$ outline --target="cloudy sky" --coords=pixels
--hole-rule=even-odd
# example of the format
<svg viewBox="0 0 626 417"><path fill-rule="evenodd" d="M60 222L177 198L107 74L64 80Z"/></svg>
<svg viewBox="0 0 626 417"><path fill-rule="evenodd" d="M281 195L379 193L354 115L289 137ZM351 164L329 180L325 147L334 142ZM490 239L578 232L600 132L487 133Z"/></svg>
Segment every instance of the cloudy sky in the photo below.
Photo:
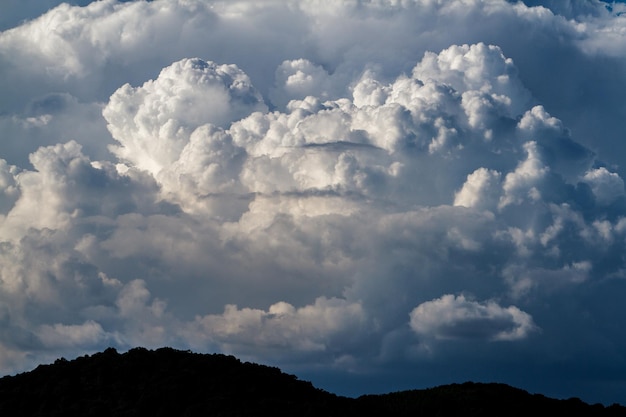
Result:
<svg viewBox="0 0 626 417"><path fill-rule="evenodd" d="M168 346L202 352L222 352L280 368L343 396L383 392L467 381L502 382L551 396L626 405L626 198L623 179L626 175L626 4L591 0L515 1L495 0L205 0L103 1L5 0L0 11L0 374L20 372L62 356L71 358L113 346L119 349Z"/></svg>

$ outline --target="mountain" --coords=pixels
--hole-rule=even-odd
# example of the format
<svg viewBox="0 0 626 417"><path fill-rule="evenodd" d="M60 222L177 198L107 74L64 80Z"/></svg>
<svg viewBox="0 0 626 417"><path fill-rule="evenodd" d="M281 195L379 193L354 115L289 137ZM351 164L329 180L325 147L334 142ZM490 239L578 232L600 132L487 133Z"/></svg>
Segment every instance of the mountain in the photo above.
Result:
<svg viewBox="0 0 626 417"><path fill-rule="evenodd" d="M255 415L288 416L451 416L525 416L534 413L574 416L626 416L626 408L616 404L609 407L587 404L577 399L556 400L501 384L482 384L474 383L454 384L423 390L406 391L382 395L367 395L355 399L338 396L316 388L312 384L282 372L277 368L242 362L235 357L218 354L200 354L168 348L153 350L137 348L122 354L110 348L103 352L70 360L60 359L49 365L42 365L29 372L0 378L0 416L82 416L251 416Z"/></svg>

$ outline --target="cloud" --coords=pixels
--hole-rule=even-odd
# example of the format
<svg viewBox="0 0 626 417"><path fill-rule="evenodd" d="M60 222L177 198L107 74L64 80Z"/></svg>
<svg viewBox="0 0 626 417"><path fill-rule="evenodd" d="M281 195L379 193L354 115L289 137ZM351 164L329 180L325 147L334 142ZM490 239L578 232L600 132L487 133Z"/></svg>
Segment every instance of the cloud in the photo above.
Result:
<svg viewBox="0 0 626 417"><path fill-rule="evenodd" d="M93 346L103 342L105 337L102 327L97 322L89 321L79 325L65 325L61 324L49 325L44 325L40 330L39 337L44 345L50 348L86 346Z"/></svg>
<svg viewBox="0 0 626 417"><path fill-rule="evenodd" d="M277 355L294 354L301 352L316 352L333 351L339 349L344 350L346 344L355 344L366 329L367 319L365 312L360 304L347 302L343 299L318 297L313 304L297 308L287 302L279 302L271 305L267 311L247 308L240 309L233 305L226 305L222 315L209 315L196 318L187 331L191 333L195 343L200 345L207 343L201 339L207 339L219 345L226 350L249 355L259 349L270 352L275 351Z"/></svg>
<svg viewBox="0 0 626 417"><path fill-rule="evenodd" d="M499 294L487 285L487 278L499 280L502 292L518 299L543 283L544 276L570 270L593 271L594 257L563 249L575 233L591 243L598 237L615 243L616 226L598 227L604 215L587 218L575 208L578 198L570 181L591 184L592 152L564 152L572 147L559 121L537 106L522 113L511 110L519 103L528 103L528 92L518 83L511 62L498 48L479 44L451 47L418 62L410 78L402 74L388 84L363 74L354 86L355 103L349 98L323 101L312 96L290 102L284 112L269 110L245 73L235 67L188 58L174 63L140 87L124 86L114 93L103 111L117 145L111 148L119 162L90 161L75 141L41 148L29 157L34 169L13 175L19 194L3 225L6 236L15 236L14 248L29 257L34 249L17 239L27 233L49 233L70 251L57 268L38 267L38 273L24 281L24 264L15 277L13 294L22 287L52 304L59 302L72 284L65 271L85 262L85 291L104 291L96 306L80 303L75 307L110 336L101 339L154 346L169 341L198 345L202 342L233 352L254 352L253 347L278 351L330 351L332 359L354 354L345 340L332 336L345 331L338 318L343 318L357 341L369 338L364 316L376 316L376 333L382 336L406 325L406 312L413 311L411 324L415 330L422 310L402 295L408 290L429 293L452 291L460 285L489 297ZM266 288L269 310L227 304L223 314L203 314L193 321L178 316L187 309L166 299L191 295L186 289L167 296L168 284L156 282L152 274L196 285L245 285L258 275ZM483 308L494 314L488 339L523 339L530 325L521 325L524 314L486 304L460 304L471 317ZM541 259L546 248L553 259L530 280L512 271L527 271L528 259ZM498 245L503 256L491 258L486 278L476 264ZM245 289L230 299L259 304L260 294ZM74 329L75 324L54 323L43 326L52 342L53 329ZM464 63L456 70L431 66L433 61L451 62ZM471 279L463 284L455 277L461 268L470 268ZM525 223L528 216L543 215L544 223ZM559 279L560 285L581 283L587 279ZM310 291L328 293L310 304ZM302 273L312 279L305 285L295 278ZM393 309L381 310L381 303L397 303ZM289 307L279 321L273 312ZM349 243L360 236L369 237L361 243ZM436 167L457 161L445 171ZM424 272L417 274L409 272L418 265ZM116 277L117 286L101 276ZM177 326L197 331L176 332ZM53 245L46 256L55 258ZM379 276L396 275L383 282ZM109 267L113 259L122 266ZM620 177L605 170L608 178ZM218 258L225 266L216 268Z"/></svg>
<svg viewBox="0 0 626 417"><path fill-rule="evenodd" d="M111 149L120 159L129 161L139 168L158 175L161 170L178 159L193 130L199 126L210 123L218 127L223 127L256 111L266 110L262 97L251 85L248 76L233 65L218 65L198 59L184 59L162 70L155 82L149 81L136 90L127 84L115 92L103 112L112 136L122 145Z"/></svg>
<svg viewBox="0 0 626 417"><path fill-rule="evenodd" d="M102 105L98 103L79 102L75 97L65 93L51 93L35 99L22 110L14 114L6 114L0 115L0 126L4 132L2 150L2 157L11 164L22 167L28 166L29 160L29 154L35 151L40 147L62 143L72 140L80 142L84 152L93 158L100 160L109 159L110 154L106 146L112 142L105 122L102 118Z"/></svg>
<svg viewBox="0 0 626 417"><path fill-rule="evenodd" d="M333 86L330 74L322 67L313 63L306 59L296 59L298 60L285 61L276 69L276 88L270 92L273 104L282 108L287 105L290 100L301 100L309 96L315 96L323 99L336 98L333 92L337 90L339 86Z"/></svg>
<svg viewBox="0 0 626 417"><path fill-rule="evenodd" d="M120 348L164 345L241 354L249 359L290 365L307 372L354 372L392 378L416 367L440 376L454 368L460 378L533 381L526 360L548 368L555 357L579 380L595 380L579 372L580 351L595 365L608 367L603 349L624 350L618 324L622 308L604 299L623 290L626 221L622 158L617 141L623 109L618 92L623 84L619 6L610 11L598 2L545 3L547 9L504 1L318 2L183 1L171 0L120 2L105 0L80 7L64 4L0 34L0 128L0 269L0 336L2 369L22 369L38 360L114 345ZM594 390L593 398L620 398ZM485 357L502 364L491 372Z"/></svg>
<svg viewBox="0 0 626 417"><path fill-rule="evenodd" d="M624 181L615 173L610 173L604 166L599 168L590 170L584 175L583 179L590 187L599 204L608 204L623 196L624 194Z"/></svg>
<svg viewBox="0 0 626 417"><path fill-rule="evenodd" d="M500 187L501 177L500 173L496 171L483 168L478 168L477 170L468 175L466 180L462 187L455 195L454 205L467 207L484 208L493 207L497 197L497 192Z"/></svg>
<svg viewBox="0 0 626 417"><path fill-rule="evenodd" d="M499 46L480 44L473 45L454 45L438 54L427 52L422 60L413 70L414 77L423 80L433 80L450 86L461 94L467 91L475 91L487 94L487 105L497 105L505 107L512 107L509 111L509 115L515 116L521 113L527 106L530 99L529 93L523 86L517 76L517 70L512 59L505 57ZM475 98L463 97L465 110L472 126L475 127L478 123L477 116L473 115L471 110L472 102Z"/></svg>
<svg viewBox="0 0 626 417"><path fill-rule="evenodd" d="M536 328L531 316L514 306L502 307L493 301L481 302L467 300L464 295L456 296L448 294L441 297L421 304L410 312L410 325L413 331L420 335L437 339L481 339L491 341L511 341L525 338Z"/></svg>

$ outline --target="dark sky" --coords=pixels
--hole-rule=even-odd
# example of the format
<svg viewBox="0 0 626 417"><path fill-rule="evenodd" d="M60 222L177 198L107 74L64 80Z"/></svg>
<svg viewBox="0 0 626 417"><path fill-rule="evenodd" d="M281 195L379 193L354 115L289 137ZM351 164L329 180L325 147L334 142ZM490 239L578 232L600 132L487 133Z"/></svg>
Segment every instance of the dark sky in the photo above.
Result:
<svg viewBox="0 0 626 417"><path fill-rule="evenodd" d="M353 395L468 381L502 382L547 395L596 402L626 404L625 268L626 236L625 156L626 20L624 4L587 1L517 3L500 0L429 1L242 0L226 1L167 0L104 2L10 1L0 5L0 171L0 371L4 374L30 369L37 364L105 349L168 346L205 352L222 352L282 368L335 393Z"/></svg>

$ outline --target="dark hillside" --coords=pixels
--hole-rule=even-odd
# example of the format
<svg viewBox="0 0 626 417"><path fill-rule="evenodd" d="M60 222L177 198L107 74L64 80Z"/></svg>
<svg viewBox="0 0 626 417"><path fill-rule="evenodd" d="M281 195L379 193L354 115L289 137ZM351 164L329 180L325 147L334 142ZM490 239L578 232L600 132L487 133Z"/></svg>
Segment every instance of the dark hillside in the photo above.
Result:
<svg viewBox="0 0 626 417"><path fill-rule="evenodd" d="M371 395L353 399L338 396L315 388L308 382L298 380L295 376L282 373L279 369L240 361L234 357L216 354L198 354L166 348L151 350L137 348L121 355L113 349L68 361L62 358L51 365L41 365L31 372L0 378L0 416L82 416L244 416L261 415L284 416L437 416L523 416L532 415L603 416L626 416L626 408L616 405L606 408L601 405L588 405L577 399L557 400L536 395L502 384L455 384L424 390L406 391L383 395Z"/></svg>
<svg viewBox="0 0 626 417"><path fill-rule="evenodd" d="M292 415L314 416L335 408L340 409L345 400L313 387L309 382L300 381L276 368L241 362L233 356L197 354L165 348L153 351L138 348L121 355L112 349L90 356L81 357L72 361L58 360L52 365L43 365L30 372L0 379L0 415L29 416L191 416L234 416L256 414Z"/></svg>
<svg viewBox="0 0 626 417"><path fill-rule="evenodd" d="M490 384L466 382L462 384L453 384L422 390L405 391L381 395L373 395L363 396L358 399L362 409L375 410L386 415L401 416L424 416L433 417L440 416L451 417L455 416L462 417L517 417L539 415L576 417L577 416L626 416L626 408L616 404L606 408L602 404L589 405L576 398L565 400L560 400L549 398L539 394L530 394L526 391L503 384L490 383Z"/></svg>

